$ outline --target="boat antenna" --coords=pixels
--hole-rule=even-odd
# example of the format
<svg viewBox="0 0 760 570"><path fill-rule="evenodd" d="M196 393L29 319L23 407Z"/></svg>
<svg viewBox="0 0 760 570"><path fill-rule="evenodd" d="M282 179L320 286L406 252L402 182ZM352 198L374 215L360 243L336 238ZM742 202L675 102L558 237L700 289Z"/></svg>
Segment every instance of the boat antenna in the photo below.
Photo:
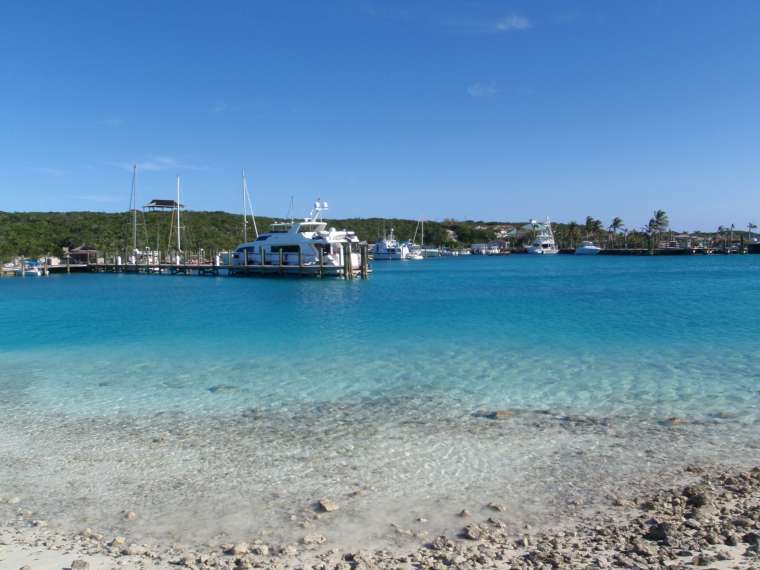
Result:
<svg viewBox="0 0 760 570"><path fill-rule="evenodd" d="M294 203L294 197L292 194L290 197L288 212L286 216L286 219L290 219L291 223L293 220L292 215Z"/></svg>

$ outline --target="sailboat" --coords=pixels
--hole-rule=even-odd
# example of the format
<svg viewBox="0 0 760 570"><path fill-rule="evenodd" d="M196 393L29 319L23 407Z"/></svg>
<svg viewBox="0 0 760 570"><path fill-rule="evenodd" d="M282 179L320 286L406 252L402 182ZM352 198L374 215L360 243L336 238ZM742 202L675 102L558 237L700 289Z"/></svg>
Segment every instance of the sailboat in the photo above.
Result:
<svg viewBox="0 0 760 570"><path fill-rule="evenodd" d="M424 245L424 220L420 219L417 224L412 240L403 242L402 243L406 245L408 249L408 253L406 259L413 260L420 260L424 259L423 249ZM420 245L415 244L418 231L420 231L421 239Z"/></svg>

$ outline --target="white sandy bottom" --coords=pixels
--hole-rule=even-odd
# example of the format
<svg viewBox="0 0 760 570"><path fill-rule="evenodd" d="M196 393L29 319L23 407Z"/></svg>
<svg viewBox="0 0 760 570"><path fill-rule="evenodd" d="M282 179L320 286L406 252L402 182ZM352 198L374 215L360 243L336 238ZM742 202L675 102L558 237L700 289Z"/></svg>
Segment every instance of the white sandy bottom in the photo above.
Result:
<svg viewBox="0 0 760 570"><path fill-rule="evenodd" d="M517 411L510 419L494 420L470 415L420 414L413 403L384 401L353 406L324 405L251 411L229 417L190 417L179 414L124 419L37 417L34 422L2 421L0 498L19 498L18 504L0 504L0 514L6 519L44 520L53 528L74 533L86 528L136 541L198 545L261 539L275 544L297 543L307 534L322 533L330 546L349 548L398 547L440 534L453 535L463 524L457 513L466 508L476 516L492 513L494 503L516 531L524 525L545 526L610 504L611 497L643 491L652 481L665 483L688 463L730 463L747 466L760 461L757 426L726 417L674 427L643 419L574 417L555 413ZM336 512L322 513L316 503L326 497L340 505ZM134 520L124 518L129 510L137 514Z"/></svg>

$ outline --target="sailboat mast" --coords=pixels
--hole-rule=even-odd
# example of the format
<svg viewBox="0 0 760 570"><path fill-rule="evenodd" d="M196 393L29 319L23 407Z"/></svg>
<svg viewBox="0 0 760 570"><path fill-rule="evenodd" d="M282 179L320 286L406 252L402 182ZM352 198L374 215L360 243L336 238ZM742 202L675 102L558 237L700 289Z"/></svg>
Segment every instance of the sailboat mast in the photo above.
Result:
<svg viewBox="0 0 760 570"><path fill-rule="evenodd" d="M246 196L247 194L245 170L242 168L242 189L243 211L243 243L248 243L247 234L247 207Z"/></svg>
<svg viewBox="0 0 760 570"><path fill-rule="evenodd" d="M177 179L177 201L176 205L177 209L177 245L178 253L181 253L181 233L180 210L180 177L178 174Z"/></svg>
<svg viewBox="0 0 760 570"><path fill-rule="evenodd" d="M136 252L137 248L137 219L136 196L136 165L137 164L133 165L132 190L131 195L132 193L131 205L132 213L133 247L133 252Z"/></svg>

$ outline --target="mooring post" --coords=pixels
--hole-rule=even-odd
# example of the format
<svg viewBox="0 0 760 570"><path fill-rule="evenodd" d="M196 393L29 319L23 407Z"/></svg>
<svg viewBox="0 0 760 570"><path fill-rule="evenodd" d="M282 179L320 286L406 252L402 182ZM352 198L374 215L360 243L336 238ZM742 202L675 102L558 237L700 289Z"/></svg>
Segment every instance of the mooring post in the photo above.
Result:
<svg viewBox="0 0 760 570"><path fill-rule="evenodd" d="M324 251L322 247L319 247L318 252L319 274L319 278L323 277L324 259Z"/></svg>
<svg viewBox="0 0 760 570"><path fill-rule="evenodd" d="M368 279L368 244L365 242L360 245L361 257L361 275L363 279Z"/></svg>
<svg viewBox="0 0 760 570"><path fill-rule="evenodd" d="M351 252L351 246L349 242L344 245L344 268L345 278L350 280L353 279L352 257Z"/></svg>

